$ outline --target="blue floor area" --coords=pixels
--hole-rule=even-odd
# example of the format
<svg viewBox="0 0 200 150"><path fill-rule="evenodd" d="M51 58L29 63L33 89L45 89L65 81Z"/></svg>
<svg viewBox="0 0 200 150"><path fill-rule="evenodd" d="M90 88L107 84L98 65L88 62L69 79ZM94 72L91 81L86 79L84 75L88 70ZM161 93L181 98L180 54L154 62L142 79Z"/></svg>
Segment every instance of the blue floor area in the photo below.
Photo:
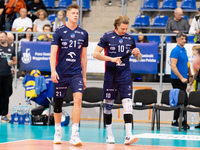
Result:
<svg viewBox="0 0 200 150"><path fill-rule="evenodd" d="M200 148L200 130L196 129L194 133L190 133L190 131L186 131L178 132L178 129L169 127L161 127L161 131L151 131L150 126L142 125L135 125L134 127L133 134L139 136L139 141L135 145L145 145L164 146L187 147L193 147ZM53 140L54 132L54 126L44 126L22 125L16 125L8 123L0 123L0 143L11 142L30 139L37 140ZM80 137L83 142L105 143L106 139L106 130L102 127L99 129L97 124L91 123L81 123L80 130ZM117 144L123 144L124 142L125 132L123 124L113 124L113 133ZM62 127L62 141L69 141L71 134L71 125Z"/></svg>

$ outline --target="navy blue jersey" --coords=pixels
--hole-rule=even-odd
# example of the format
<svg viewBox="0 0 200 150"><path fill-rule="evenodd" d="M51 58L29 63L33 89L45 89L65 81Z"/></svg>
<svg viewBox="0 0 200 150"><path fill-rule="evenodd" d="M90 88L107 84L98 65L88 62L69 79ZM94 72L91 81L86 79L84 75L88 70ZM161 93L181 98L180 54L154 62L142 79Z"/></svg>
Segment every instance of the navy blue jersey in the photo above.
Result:
<svg viewBox="0 0 200 150"><path fill-rule="evenodd" d="M69 29L66 25L63 25L56 29L53 35L53 39L52 40L51 45L58 45L57 59L56 62L56 70L59 76L60 75L73 75L81 72L82 71L81 64L81 60L80 56L82 49L82 47L87 47L88 45L88 33L84 30L82 28L78 27L73 30Z"/></svg>
<svg viewBox="0 0 200 150"><path fill-rule="evenodd" d="M98 42L98 46L104 48L105 54L106 56L113 57L121 57L128 53L129 52L136 47L134 38L126 33L125 35L121 36L120 36L113 31L112 31L105 33L101 38L99 44ZM124 59L120 65L117 65L116 76L115 81L122 81L126 79L130 76L131 73L130 66L129 58ZM106 61L105 75L104 80L107 81L112 81L113 79L113 73L114 67L116 63L115 63L108 61L107 63Z"/></svg>

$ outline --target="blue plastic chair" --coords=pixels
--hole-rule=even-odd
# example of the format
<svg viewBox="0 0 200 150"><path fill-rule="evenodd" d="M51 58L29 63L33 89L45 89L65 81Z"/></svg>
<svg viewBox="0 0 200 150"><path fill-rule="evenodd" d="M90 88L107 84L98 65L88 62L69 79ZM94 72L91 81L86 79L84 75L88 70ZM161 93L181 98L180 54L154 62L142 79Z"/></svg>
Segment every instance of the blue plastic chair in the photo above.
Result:
<svg viewBox="0 0 200 150"><path fill-rule="evenodd" d="M51 22L52 25L53 23L53 21L54 23L57 16L57 14L50 14L47 19Z"/></svg>
<svg viewBox="0 0 200 150"><path fill-rule="evenodd" d="M158 0L145 0L144 3L143 8L153 9L157 9L158 7Z"/></svg>
<svg viewBox="0 0 200 150"><path fill-rule="evenodd" d="M177 8L177 0L163 0L163 3L161 8L164 9L173 9Z"/></svg>
<svg viewBox="0 0 200 150"><path fill-rule="evenodd" d="M153 26L164 26L162 27L166 26L166 24L168 20L168 16L162 15L158 15L157 17L156 15L154 21Z"/></svg>
<svg viewBox="0 0 200 150"><path fill-rule="evenodd" d="M195 43L194 40L195 36L187 36L188 43L194 44Z"/></svg>
<svg viewBox="0 0 200 150"><path fill-rule="evenodd" d="M196 0L182 0L181 7L183 9L188 9L195 10L196 8Z"/></svg>
<svg viewBox="0 0 200 150"><path fill-rule="evenodd" d="M72 4L72 0L59 0L58 7L62 7L66 8L67 7L71 4Z"/></svg>
<svg viewBox="0 0 200 150"><path fill-rule="evenodd" d="M166 36L165 38L165 42L168 43L172 42L171 41L171 36Z"/></svg>
<svg viewBox="0 0 200 150"><path fill-rule="evenodd" d="M134 27L135 26L149 26L150 24L149 16L147 15L137 15L135 19Z"/></svg>
<svg viewBox="0 0 200 150"><path fill-rule="evenodd" d="M156 42L160 44L160 36L147 36L147 40L152 43Z"/></svg>
<svg viewBox="0 0 200 150"><path fill-rule="evenodd" d="M189 22L189 20L188 16L181 16L184 18Z"/></svg>
<svg viewBox="0 0 200 150"><path fill-rule="evenodd" d="M43 0L44 5L47 7L55 7L55 0Z"/></svg>

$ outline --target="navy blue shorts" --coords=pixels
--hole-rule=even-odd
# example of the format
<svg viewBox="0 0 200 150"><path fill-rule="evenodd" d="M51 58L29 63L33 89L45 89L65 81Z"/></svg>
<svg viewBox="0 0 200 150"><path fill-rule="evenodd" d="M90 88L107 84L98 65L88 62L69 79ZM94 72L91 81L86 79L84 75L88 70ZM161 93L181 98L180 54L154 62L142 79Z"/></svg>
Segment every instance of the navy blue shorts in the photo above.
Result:
<svg viewBox="0 0 200 150"><path fill-rule="evenodd" d="M54 83L54 98L64 98L66 95L67 88L70 87L72 91L72 93L79 92L83 93L84 87L82 74L80 73L72 76L66 77L60 77L60 80L58 80L58 83Z"/></svg>
<svg viewBox="0 0 200 150"><path fill-rule="evenodd" d="M103 92L103 99L112 100L116 100L118 96L118 90L120 94L120 99L127 98L133 99L132 98L132 80L125 80L127 81L123 81L115 82L114 87L115 85L115 92L113 86L113 82L111 81L104 81Z"/></svg>

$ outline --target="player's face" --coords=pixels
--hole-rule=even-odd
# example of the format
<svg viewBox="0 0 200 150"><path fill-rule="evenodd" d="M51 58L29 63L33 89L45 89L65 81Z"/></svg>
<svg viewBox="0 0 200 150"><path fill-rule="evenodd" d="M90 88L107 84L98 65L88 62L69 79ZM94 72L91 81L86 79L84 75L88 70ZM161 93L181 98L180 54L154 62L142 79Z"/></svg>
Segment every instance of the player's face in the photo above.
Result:
<svg viewBox="0 0 200 150"><path fill-rule="evenodd" d="M129 25L127 24L120 23L122 24L118 25L117 26L117 31L118 35L124 35L127 31Z"/></svg>
<svg viewBox="0 0 200 150"><path fill-rule="evenodd" d="M186 41L186 37L181 36L181 37L177 39L177 44L182 47L185 45Z"/></svg>
<svg viewBox="0 0 200 150"><path fill-rule="evenodd" d="M0 33L0 43L5 44L7 40L7 37L4 33Z"/></svg>
<svg viewBox="0 0 200 150"><path fill-rule="evenodd" d="M68 21L73 22L71 23L76 23L78 20L79 14L79 10L77 9L71 8L73 9L70 9L67 13Z"/></svg>

